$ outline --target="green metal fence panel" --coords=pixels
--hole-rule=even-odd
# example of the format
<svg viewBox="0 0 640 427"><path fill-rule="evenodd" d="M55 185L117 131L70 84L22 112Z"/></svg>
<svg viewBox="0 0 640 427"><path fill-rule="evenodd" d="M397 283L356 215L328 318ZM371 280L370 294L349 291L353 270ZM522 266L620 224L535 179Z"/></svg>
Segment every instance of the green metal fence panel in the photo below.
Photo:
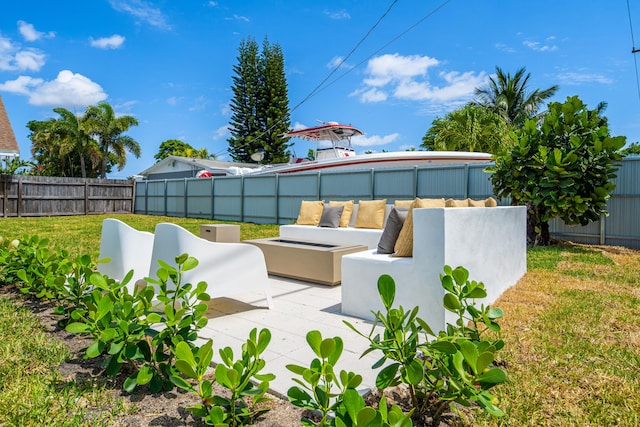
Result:
<svg viewBox="0 0 640 427"><path fill-rule="evenodd" d="M354 200L387 199L389 204L399 199L406 200L416 197L427 198L483 199L494 195L489 173L484 172L486 164L470 164L390 169L301 173L297 174L245 176L148 181L136 183L135 212L156 215L182 216L220 220L286 224L295 222L302 200ZM569 226L558 220L550 221L550 231L554 237L582 243L620 245L631 247L640 247L640 223L637 219L640 211L640 157L629 157L624 160L615 180L616 186L608 205L609 215L602 220L585 226ZM510 199L498 201L503 205L510 205Z"/></svg>

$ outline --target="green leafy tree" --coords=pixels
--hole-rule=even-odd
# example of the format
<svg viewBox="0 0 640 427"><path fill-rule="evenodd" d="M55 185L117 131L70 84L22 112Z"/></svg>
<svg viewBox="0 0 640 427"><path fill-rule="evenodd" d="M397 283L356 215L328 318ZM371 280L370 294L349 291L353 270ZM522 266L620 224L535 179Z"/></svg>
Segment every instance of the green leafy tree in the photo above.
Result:
<svg viewBox="0 0 640 427"><path fill-rule="evenodd" d="M639 155L640 153L640 143L636 142L635 142L621 150L621 154L625 156L632 155Z"/></svg>
<svg viewBox="0 0 640 427"><path fill-rule="evenodd" d="M265 39L261 52L258 44L252 37L242 41L239 47L238 63L233 67L234 74L233 79L231 107L232 113L230 124L229 152L234 160L244 162L251 162L251 154L264 150L264 163L278 163L287 162L290 156L288 138L281 136L290 129L287 86L284 70L284 57L279 44L272 45Z"/></svg>
<svg viewBox="0 0 640 427"><path fill-rule="evenodd" d="M64 108L54 108L53 111L58 114L59 118L52 118L45 121L30 121L27 125L31 132L29 137L32 141L32 154L37 163L35 169L35 173L50 176L80 176L84 178L97 176L96 167L100 164L101 155L96 142L88 133L86 125L86 115L80 116Z"/></svg>
<svg viewBox="0 0 640 427"><path fill-rule="evenodd" d="M525 67L519 68L513 76L509 73L505 73L500 67L496 67L496 77L490 77L488 85L482 88L476 88L475 94L479 105L489 108L504 119L508 123L518 127L522 126L526 120L535 116L545 101L553 96L558 89L557 84L546 89L536 89L528 92L528 87L530 76Z"/></svg>
<svg viewBox="0 0 640 427"><path fill-rule="evenodd" d="M177 156L204 159L214 159L216 158L215 154L210 154L206 148L196 149L187 143L179 140L172 139L162 142L159 148L159 152L154 157L157 162L169 156Z"/></svg>
<svg viewBox="0 0 640 427"><path fill-rule="evenodd" d="M180 140L175 139L172 139L164 141L160 144L159 151L154 156L157 162L163 159L172 155L180 155L178 153L183 153L187 149L193 149L193 147L189 144Z"/></svg>
<svg viewBox="0 0 640 427"><path fill-rule="evenodd" d="M111 105L105 102L87 108L85 115L87 130L91 135L96 137L100 148L102 159L100 177L105 179L108 164L112 159L118 167L118 170L122 170L126 164L126 160L127 152L132 153L136 158L140 158L141 150L139 143L129 136L123 135L130 127L139 125L138 121L135 117L128 115L117 117Z"/></svg>
<svg viewBox="0 0 640 427"><path fill-rule="evenodd" d="M528 206L528 242L534 245L546 245L550 243L548 220L558 217L568 224L585 225L607 214L607 202L615 185L612 181L618 169L618 162L623 158L619 150L624 146L626 138L622 136L611 137L606 118L601 115L606 104L601 103L592 111L576 96L568 97L564 103L552 102L541 122L531 119L525 121L524 127L517 132L518 143L510 152L496 158L495 167L486 168L490 172L495 194L499 197L511 197L513 204Z"/></svg>
<svg viewBox="0 0 640 427"><path fill-rule="evenodd" d="M0 174L8 174L12 175L21 174L25 174L28 172L28 168L31 168L35 166L33 162L28 161L20 160L19 155L14 157L4 157L0 163ZM3 166L2 162L5 164Z"/></svg>
<svg viewBox="0 0 640 427"><path fill-rule="evenodd" d="M470 104L449 113L442 118L436 118L424 136L421 146L432 151L460 151L483 152L498 154L505 151L515 143L511 134L512 129L503 118L487 108L476 105Z"/></svg>

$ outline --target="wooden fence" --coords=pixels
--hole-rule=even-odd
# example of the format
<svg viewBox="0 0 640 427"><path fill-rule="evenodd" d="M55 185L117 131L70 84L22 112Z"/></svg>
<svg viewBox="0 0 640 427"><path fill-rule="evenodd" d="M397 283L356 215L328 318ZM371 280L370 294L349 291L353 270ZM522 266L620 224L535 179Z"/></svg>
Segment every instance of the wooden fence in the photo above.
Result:
<svg viewBox="0 0 640 427"><path fill-rule="evenodd" d="M0 199L1 217L20 217L78 215L113 213L132 213L133 209L135 193L135 181L129 180L121 180L84 178L45 177L15 175L0 175Z"/></svg>

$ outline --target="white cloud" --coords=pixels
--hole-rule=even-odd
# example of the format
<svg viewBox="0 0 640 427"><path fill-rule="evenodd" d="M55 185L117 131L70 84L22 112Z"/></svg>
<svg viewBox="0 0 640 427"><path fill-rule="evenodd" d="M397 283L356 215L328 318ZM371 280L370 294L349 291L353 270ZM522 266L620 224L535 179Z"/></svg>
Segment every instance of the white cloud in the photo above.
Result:
<svg viewBox="0 0 640 427"><path fill-rule="evenodd" d="M416 101L435 103L447 103L470 99L476 87L481 86L486 80L487 75L483 72L477 73L472 72L442 71L437 74L437 78L430 78L428 74L429 69L440 65L440 61L434 58L419 55L405 56L397 54L391 55L387 54L370 60L366 71L367 75L363 80L363 85L350 95L358 96L363 103L385 101L392 97L399 100Z"/></svg>
<svg viewBox="0 0 640 427"><path fill-rule="evenodd" d="M45 38L51 38L55 37L55 32L50 32L46 33L37 31L33 25L21 20L18 23L18 28L20 33L26 41L32 42L44 37Z"/></svg>
<svg viewBox="0 0 640 427"><path fill-rule="evenodd" d="M225 20L230 20L228 21L234 20L239 21L250 22L250 20L248 17L240 15L235 14L231 17L233 18L225 18Z"/></svg>
<svg viewBox="0 0 640 427"><path fill-rule="evenodd" d="M218 3L214 1L210 1L206 4L210 7L217 7L218 5Z"/></svg>
<svg viewBox="0 0 640 427"><path fill-rule="evenodd" d="M494 45L496 49L503 51L507 53L515 53L516 51L516 49L503 43L499 42Z"/></svg>
<svg viewBox="0 0 640 427"><path fill-rule="evenodd" d="M95 39L90 38L90 45L97 48L102 49L116 49L122 46L126 38L120 35L115 34L111 36Z"/></svg>
<svg viewBox="0 0 640 427"><path fill-rule="evenodd" d="M19 51L14 55L15 70L24 71L39 71L45 63L45 55L36 50L29 49L27 50Z"/></svg>
<svg viewBox="0 0 640 427"><path fill-rule="evenodd" d="M382 136L378 135L368 136L354 136L351 140L352 145L362 147L366 147L386 145L395 141L399 138L400 134L398 133L394 133Z"/></svg>
<svg viewBox="0 0 640 427"><path fill-rule="evenodd" d="M116 11L126 13L149 25L165 30L170 30L171 26L167 23L164 15L161 10L156 8L150 3L140 0L110 0L111 7Z"/></svg>
<svg viewBox="0 0 640 427"><path fill-rule="evenodd" d="M220 127L214 131L212 139L214 140L218 140L224 138L230 134L228 125L225 125Z"/></svg>
<svg viewBox="0 0 640 427"><path fill-rule="evenodd" d="M38 87L43 84L44 80L40 79L33 78L28 76L19 76L17 79L8 81L4 83L0 83L0 90L6 92L24 95L29 95L33 87Z"/></svg>
<svg viewBox="0 0 640 427"><path fill-rule="evenodd" d="M167 97L166 103L173 106L177 105L181 98L173 96L168 98Z"/></svg>
<svg viewBox="0 0 640 427"><path fill-rule="evenodd" d="M195 101L193 105L191 105L188 109L188 111L203 111L208 103L205 97L203 96L199 96Z"/></svg>
<svg viewBox="0 0 640 427"><path fill-rule="evenodd" d="M39 71L45 63L45 55L38 50L30 48L26 49L21 49L17 46L13 44L11 40L0 36L0 71Z"/></svg>
<svg viewBox="0 0 640 427"><path fill-rule="evenodd" d="M567 85L578 85L586 83L613 84L614 80L601 74L591 73L569 72L562 72L557 77L560 83Z"/></svg>
<svg viewBox="0 0 640 427"><path fill-rule="evenodd" d="M554 44L541 44L540 42L529 40L523 41L523 45L535 51L541 52L545 52L549 51L549 52L558 50L558 46ZM547 38L546 41L551 41L555 38Z"/></svg>
<svg viewBox="0 0 640 427"><path fill-rule="evenodd" d="M42 79L37 79L26 76L20 76L15 80L6 82L0 85L0 90L25 95L29 97L29 103L33 105L42 106L85 107L89 105L95 104L107 98L106 94L100 86L86 77L80 74L75 74L68 70L60 71L56 79L51 81L46 81Z"/></svg>
<svg viewBox="0 0 640 427"><path fill-rule="evenodd" d="M328 68L332 69L337 67L349 69L353 68L353 65L352 65L342 61L345 59L341 56L334 56L327 64L327 68Z"/></svg>
<svg viewBox="0 0 640 427"><path fill-rule="evenodd" d="M335 20L350 19L350 14L344 9L340 9L342 10L334 11L325 10L324 9L323 14L327 16L331 19Z"/></svg>

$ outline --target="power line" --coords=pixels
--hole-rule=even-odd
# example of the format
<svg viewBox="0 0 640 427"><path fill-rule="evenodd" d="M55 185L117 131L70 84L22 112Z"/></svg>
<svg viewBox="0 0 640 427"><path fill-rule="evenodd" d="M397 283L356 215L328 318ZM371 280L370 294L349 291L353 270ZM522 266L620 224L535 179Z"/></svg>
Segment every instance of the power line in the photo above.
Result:
<svg viewBox="0 0 640 427"><path fill-rule="evenodd" d="M320 92L331 86L338 81L370 59L375 55L411 31L439 11L445 6L453 0L447 0L442 3L396 36L369 55L367 57L327 84L325 84L341 67L353 54L387 15L398 1L394 0L387 9L376 22L340 62L334 68L315 88L290 110L291 113ZM271 130L277 125L275 123L271 128L263 133L263 135Z"/></svg>
<svg viewBox="0 0 640 427"><path fill-rule="evenodd" d="M399 39L436 13L445 6L453 0L446 0L437 7L427 14L421 18L415 23L400 33L395 37L375 51L353 67L332 81L320 90L317 92L319 92L329 87L342 78L348 74L354 69L357 68L370 59L375 55Z"/></svg>
<svg viewBox="0 0 640 427"><path fill-rule="evenodd" d="M397 2L397 0L394 0L388 8L383 14L351 50L334 68L306 97L292 108L291 112L295 111L299 107L312 97L319 91L326 81L330 79L332 75L336 73L340 68L352 55L358 48L369 36L373 31L388 14Z"/></svg>
<svg viewBox="0 0 640 427"><path fill-rule="evenodd" d="M373 25L348 53L320 83L304 98L289 111L292 112L305 103L309 99L313 97L318 91L320 91L325 82L330 79L353 54L370 35L374 30L390 12L397 2L397 0L393 0L389 7L387 9ZM278 122L261 134L259 137L267 133L277 126Z"/></svg>
<svg viewBox="0 0 640 427"><path fill-rule="evenodd" d="M627 0L627 7L630 29L632 45L632 53L634 58L635 72L638 95L640 101L640 80L638 70L637 56L635 54L640 51L640 50L635 47L634 33L632 23L630 8L629 0Z"/></svg>

